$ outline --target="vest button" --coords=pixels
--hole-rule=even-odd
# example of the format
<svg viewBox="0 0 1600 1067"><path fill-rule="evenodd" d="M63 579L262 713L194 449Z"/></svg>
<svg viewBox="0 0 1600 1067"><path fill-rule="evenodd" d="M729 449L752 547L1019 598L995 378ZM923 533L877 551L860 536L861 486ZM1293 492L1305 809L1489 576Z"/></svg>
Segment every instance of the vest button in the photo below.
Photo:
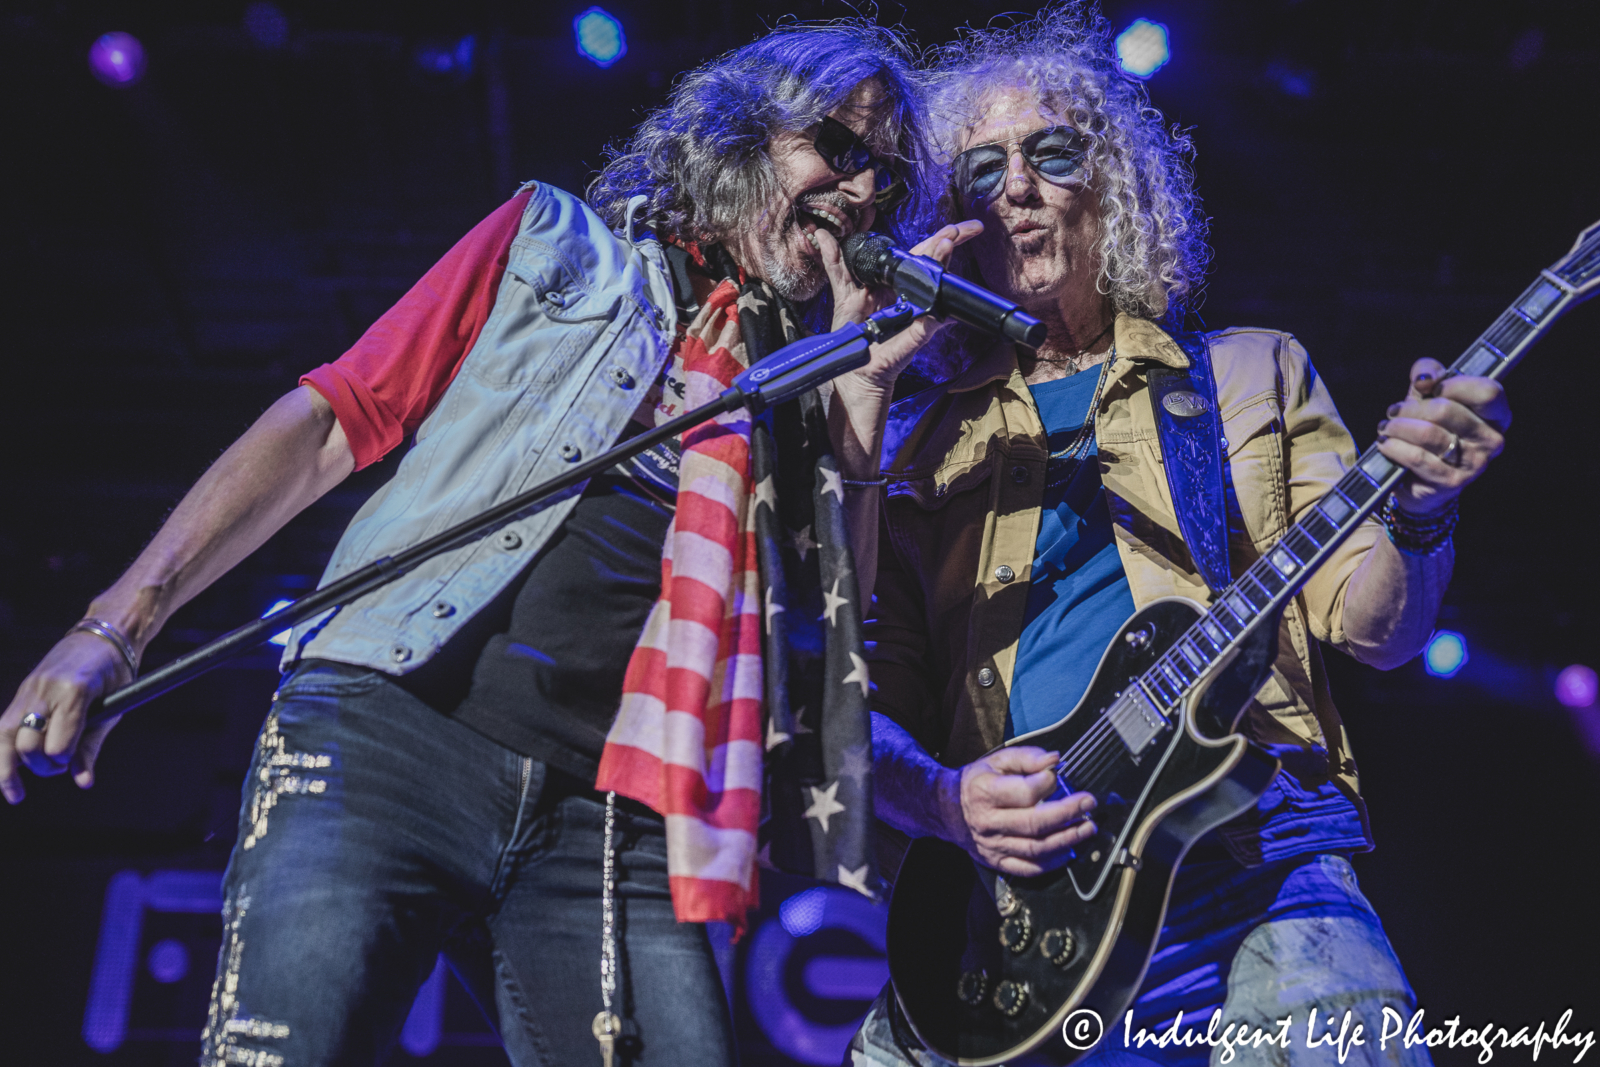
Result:
<svg viewBox="0 0 1600 1067"><path fill-rule="evenodd" d="M432 615L436 618L442 619L450 616L454 614L455 608L447 602L441 600L435 602L432 606Z"/></svg>
<svg viewBox="0 0 1600 1067"><path fill-rule="evenodd" d="M411 651L408 647L401 645L395 645L390 650L390 655L392 660L397 663L402 663L407 661L411 656Z"/></svg>
<svg viewBox="0 0 1600 1067"><path fill-rule="evenodd" d="M997 679L995 673L990 667L982 667L977 674L977 680L979 685L985 688L992 687Z"/></svg>
<svg viewBox="0 0 1600 1067"><path fill-rule="evenodd" d="M567 302L565 294L558 290L552 290L545 293L544 298L552 307L561 308L565 306Z"/></svg>
<svg viewBox="0 0 1600 1067"><path fill-rule="evenodd" d="M623 389L631 389L635 383L633 376L621 366L612 366L609 371L609 377L614 384Z"/></svg>
<svg viewBox="0 0 1600 1067"><path fill-rule="evenodd" d="M566 442L561 445L558 451L559 455L564 461L571 462L576 462L581 456L581 450L575 445L570 442Z"/></svg>
<svg viewBox="0 0 1600 1067"><path fill-rule="evenodd" d="M522 543L521 537L515 531L507 530L501 532L497 538L497 542L500 547L508 551L514 550L520 547Z"/></svg>
<svg viewBox="0 0 1600 1067"><path fill-rule="evenodd" d="M1009 565L1001 564L994 571L995 578L1002 583L1010 583L1015 577L1015 572Z"/></svg>
<svg viewBox="0 0 1600 1067"><path fill-rule="evenodd" d="M1025 485L1029 482L1030 475L1027 468L1019 465L1012 468L1011 473L1011 477L1014 483L1018 485Z"/></svg>

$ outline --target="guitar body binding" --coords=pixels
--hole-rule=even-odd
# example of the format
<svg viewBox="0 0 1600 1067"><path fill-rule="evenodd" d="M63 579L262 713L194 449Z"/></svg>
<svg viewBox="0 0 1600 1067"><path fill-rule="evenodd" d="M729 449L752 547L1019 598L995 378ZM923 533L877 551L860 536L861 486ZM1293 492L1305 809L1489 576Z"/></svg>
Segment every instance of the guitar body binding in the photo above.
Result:
<svg viewBox="0 0 1600 1067"><path fill-rule="evenodd" d="M902 865L891 904L888 934L891 975L901 1008L918 1039L935 1054L959 1064L1067 1064L1079 1056L1058 1036L1063 1020L1078 1008L1094 1008L1109 1027L1134 998L1162 924L1172 881L1183 855L1201 835L1253 806L1277 771L1279 762L1232 729L1272 667L1278 631L1275 618L1256 628L1192 695L1176 719L1167 716L1152 735L1145 722L1151 700L1124 700L1127 689L1201 616L1202 608L1176 596L1146 604L1117 631L1079 705L1056 725L1008 741L1063 752L1063 787L1095 793L1097 835L1078 847L1068 864L1035 878L1014 878L980 867L960 847L928 837L914 842ZM1107 711L1121 704L1126 722L1119 729Z"/></svg>

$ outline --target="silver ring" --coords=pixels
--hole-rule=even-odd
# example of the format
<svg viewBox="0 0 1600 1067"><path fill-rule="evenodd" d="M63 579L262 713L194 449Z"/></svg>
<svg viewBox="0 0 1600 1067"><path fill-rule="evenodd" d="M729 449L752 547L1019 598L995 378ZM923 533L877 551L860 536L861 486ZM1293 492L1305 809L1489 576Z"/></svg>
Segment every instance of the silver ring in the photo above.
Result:
<svg viewBox="0 0 1600 1067"><path fill-rule="evenodd" d="M1458 462L1461 457L1461 444L1459 436L1451 432L1451 444L1439 457L1441 461L1451 466L1459 466Z"/></svg>
<svg viewBox="0 0 1600 1067"><path fill-rule="evenodd" d="M43 732L47 725L48 718L36 712L30 712L23 717L20 723L20 727Z"/></svg>

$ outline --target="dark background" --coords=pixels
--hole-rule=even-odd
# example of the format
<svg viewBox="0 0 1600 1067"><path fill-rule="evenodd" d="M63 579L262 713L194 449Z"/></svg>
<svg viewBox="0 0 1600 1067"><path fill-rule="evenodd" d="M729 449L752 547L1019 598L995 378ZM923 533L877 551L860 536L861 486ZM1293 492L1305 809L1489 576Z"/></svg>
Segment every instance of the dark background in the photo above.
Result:
<svg viewBox="0 0 1600 1067"><path fill-rule="evenodd" d="M0 14L0 253L5 311L0 509L0 688L6 693L125 564L202 469L303 371L337 356L453 242L529 178L576 190L679 72L791 15L808 18L848 15L841 3L617 0L607 6L627 27L629 54L604 71L574 53L570 21L584 4L280 2L288 38L261 44L239 2L12 2ZM1420 354L1451 361L1599 213L1596 6L1575 0L1475 6L1422 0L1164 0L1106 5L1117 29L1139 15L1170 26L1174 59L1149 82L1154 103L1193 132L1217 257L1202 312L1208 324L1288 328L1305 342L1362 445ZM1556 327L1509 383L1518 418L1506 453L1466 499L1444 625L1466 634L1473 659L1454 680L1429 679L1416 662L1384 676L1331 655L1334 691L1355 742L1380 847L1355 861L1432 1023L1552 1023L1570 1006L1577 1030L1600 1028L1599 931L1592 877L1600 799L1600 709L1564 710L1550 695L1555 671L1574 661L1600 666L1593 512L1600 316L1584 308ZM167 936L189 947L188 977L162 985L139 973L129 1039L109 1056L90 1051L80 1035L106 882L118 870L221 870L231 844L243 769L273 681L273 656L261 652L134 714L110 740L95 790L32 780L26 805L0 811L0 1065L193 1063L218 932L206 915L152 916L143 945ZM348 515L391 472L393 459L352 478L177 616L146 657L157 664L311 586ZM1000 4L931 2L880 9L930 45L1004 10ZM90 77L87 48L110 29L135 33L149 54L143 83L116 91ZM455 987L437 1063L505 1062ZM471 37L471 69L425 74L416 56ZM747 1063L785 1063L746 1012L739 1023ZM1468 1053L1435 1050L1439 1063L1468 1063ZM798 886L773 882L768 907Z"/></svg>

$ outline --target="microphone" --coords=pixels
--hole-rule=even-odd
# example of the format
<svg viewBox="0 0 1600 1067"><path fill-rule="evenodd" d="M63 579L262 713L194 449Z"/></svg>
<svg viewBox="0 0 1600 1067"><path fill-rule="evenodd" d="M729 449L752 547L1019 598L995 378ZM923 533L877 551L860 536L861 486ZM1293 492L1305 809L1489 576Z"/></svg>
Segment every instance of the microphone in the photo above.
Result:
<svg viewBox="0 0 1600 1067"><path fill-rule="evenodd" d="M842 243L843 259L854 277L864 285L891 286L904 299L940 317L952 318L969 326L1036 349L1046 341L1046 326L1011 302L950 272L930 257L916 256L896 247L890 237L881 234L861 233L852 235Z"/></svg>

